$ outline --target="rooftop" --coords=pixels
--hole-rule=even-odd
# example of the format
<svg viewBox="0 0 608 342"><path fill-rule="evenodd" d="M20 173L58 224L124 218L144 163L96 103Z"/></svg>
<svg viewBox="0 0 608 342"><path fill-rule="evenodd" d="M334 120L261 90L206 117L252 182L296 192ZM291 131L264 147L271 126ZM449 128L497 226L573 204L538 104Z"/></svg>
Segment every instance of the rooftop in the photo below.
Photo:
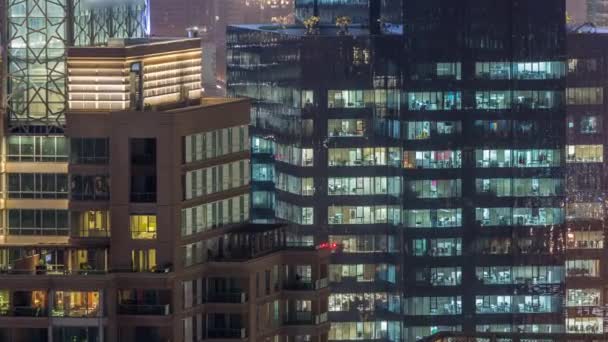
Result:
<svg viewBox="0 0 608 342"><path fill-rule="evenodd" d="M230 25L233 27L250 30L254 30L268 32L273 32L293 36L304 36L308 35L304 26L300 25L289 25L281 26L283 25L255 24L246 24L241 25ZM317 32L310 36L336 36L339 34L340 28L334 25L319 25L317 28ZM350 25L348 28L348 35L355 36L366 36L370 34L369 27L361 25ZM403 25L396 25L388 24L384 26L384 34L389 35L403 35Z"/></svg>
<svg viewBox="0 0 608 342"><path fill-rule="evenodd" d="M141 38L139 39L111 39L108 43L108 45L102 46L70 47L68 51L68 56L74 58L102 58L106 57L113 58L139 56L164 53L171 53L177 51L201 49L201 38Z"/></svg>

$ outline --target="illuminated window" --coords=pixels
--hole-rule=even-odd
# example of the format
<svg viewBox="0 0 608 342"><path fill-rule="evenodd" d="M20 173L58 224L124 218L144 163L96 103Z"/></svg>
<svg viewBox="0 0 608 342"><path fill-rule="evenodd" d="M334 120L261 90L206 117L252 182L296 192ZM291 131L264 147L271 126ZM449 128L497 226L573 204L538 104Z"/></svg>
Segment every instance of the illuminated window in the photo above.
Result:
<svg viewBox="0 0 608 342"><path fill-rule="evenodd" d="M603 162L603 145L568 145L567 148L567 163L576 163Z"/></svg>
<svg viewBox="0 0 608 342"><path fill-rule="evenodd" d="M134 272L142 272L153 271L156 267L156 249L150 249L146 250L132 250L132 268Z"/></svg>
<svg viewBox="0 0 608 342"><path fill-rule="evenodd" d="M594 88L592 87L588 87L584 88L567 88L567 105L596 105L603 104L603 88L599 87Z"/></svg>
<svg viewBox="0 0 608 342"><path fill-rule="evenodd" d="M582 334L602 334L604 329L603 328L603 319L600 317L576 317L566 319L567 333Z"/></svg>
<svg viewBox="0 0 608 342"><path fill-rule="evenodd" d="M0 316L4 316L9 314L10 304L10 294L8 290L0 290Z"/></svg>
<svg viewBox="0 0 608 342"><path fill-rule="evenodd" d="M600 303L600 289L586 288L584 289L567 289L567 301L566 305L570 307L585 306L598 306Z"/></svg>
<svg viewBox="0 0 608 342"><path fill-rule="evenodd" d="M86 292L76 291L55 291L54 302L52 313L52 316L57 317L95 317L100 314L99 307L99 292L95 291Z"/></svg>
<svg viewBox="0 0 608 342"><path fill-rule="evenodd" d="M102 237L109 236L109 213L105 211L87 211L80 214L80 226L79 237Z"/></svg>
<svg viewBox="0 0 608 342"><path fill-rule="evenodd" d="M130 223L131 239L156 239L157 226L157 222L156 215L130 215Z"/></svg>

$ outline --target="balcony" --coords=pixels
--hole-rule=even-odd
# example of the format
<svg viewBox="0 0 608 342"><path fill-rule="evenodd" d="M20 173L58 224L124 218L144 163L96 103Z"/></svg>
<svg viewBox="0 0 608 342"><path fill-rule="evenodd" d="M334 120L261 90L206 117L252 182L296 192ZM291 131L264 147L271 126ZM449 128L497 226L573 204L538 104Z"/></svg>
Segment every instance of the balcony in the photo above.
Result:
<svg viewBox="0 0 608 342"><path fill-rule="evenodd" d="M315 289L315 283L312 282L312 280L289 280L283 283L283 289L287 290L306 291L311 291Z"/></svg>
<svg viewBox="0 0 608 342"><path fill-rule="evenodd" d="M14 306L12 312L12 316L19 317L46 317L47 315L47 309L43 307L29 306Z"/></svg>
<svg viewBox="0 0 608 342"><path fill-rule="evenodd" d="M157 316L166 316L170 315L170 304L161 305L127 304L119 304L118 311L118 315L134 315Z"/></svg>
<svg viewBox="0 0 608 342"><path fill-rule="evenodd" d="M156 202L157 193L155 192L131 192L130 196L130 200L131 202L140 203L151 203Z"/></svg>
<svg viewBox="0 0 608 342"><path fill-rule="evenodd" d="M311 311L297 311L296 312L292 312L288 314L285 320L285 324L288 325L311 325L315 324L315 318Z"/></svg>
<svg viewBox="0 0 608 342"><path fill-rule="evenodd" d="M247 302L247 294L243 292L227 292L223 293L213 293L207 294L206 303L230 303L241 304Z"/></svg>
<svg viewBox="0 0 608 342"><path fill-rule="evenodd" d="M208 339L243 339L247 337L246 330L245 328L216 328L210 327L207 331L207 335Z"/></svg>
<svg viewBox="0 0 608 342"><path fill-rule="evenodd" d="M318 279L314 281L310 280L288 280L284 282L283 287L284 290L305 291L309 291L318 290L323 288L327 288L329 285L329 278L321 278L323 279Z"/></svg>
<svg viewBox="0 0 608 342"><path fill-rule="evenodd" d="M284 323L287 325L317 325L325 323L328 321L328 314L327 312L316 315L314 315L309 311L299 311L288 314Z"/></svg>

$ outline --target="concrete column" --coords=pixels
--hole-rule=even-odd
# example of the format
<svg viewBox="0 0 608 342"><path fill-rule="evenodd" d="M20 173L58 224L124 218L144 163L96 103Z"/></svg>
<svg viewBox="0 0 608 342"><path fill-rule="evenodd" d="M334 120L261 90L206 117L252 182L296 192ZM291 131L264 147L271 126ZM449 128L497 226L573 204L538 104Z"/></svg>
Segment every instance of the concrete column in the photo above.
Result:
<svg viewBox="0 0 608 342"><path fill-rule="evenodd" d="M105 315L105 290L101 289L99 295L99 310L98 317L99 315L98 323L99 321L98 328L98 339L100 342L104 342L104 329L103 318Z"/></svg>

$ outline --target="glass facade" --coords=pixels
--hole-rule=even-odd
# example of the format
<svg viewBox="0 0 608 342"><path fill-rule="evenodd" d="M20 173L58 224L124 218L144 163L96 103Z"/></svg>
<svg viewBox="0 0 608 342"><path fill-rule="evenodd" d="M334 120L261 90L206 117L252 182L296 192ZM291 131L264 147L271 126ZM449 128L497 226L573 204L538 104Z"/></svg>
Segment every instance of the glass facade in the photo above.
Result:
<svg viewBox="0 0 608 342"><path fill-rule="evenodd" d="M5 8L8 31L6 45L8 57L8 108L10 128L14 130L41 133L61 131L66 108L67 50L69 46L85 46L106 44L110 38L142 38L147 36L148 30L147 13L148 7L147 0L107 1L77 0L73 1L63 0L8 0Z"/></svg>
<svg viewBox="0 0 608 342"><path fill-rule="evenodd" d="M397 340L388 317L385 328L365 315L346 315L351 311L365 312L373 302L376 315L396 293L402 296L400 309L389 310L404 324L399 336L409 342L438 331L474 331L480 327L518 329L512 320L534 320L534 324L521 324L526 330L563 331L562 291L565 278L597 273L596 263L566 266L563 239L569 213L592 216L593 206L577 206L567 210L563 205L567 185L563 177L566 164L603 163L603 147L590 143L573 144L568 150L563 132L567 104L600 104L603 92L588 86L566 92L565 81L572 65L565 58L564 7L549 0L522 3L505 0L468 2L464 12L460 1L403 1L403 35L385 30L379 36L364 29L349 38L324 23L333 23L335 16L349 15L355 23L368 21L376 12L373 2L340 0L296 0L296 13L301 20L319 12L322 24L313 34L297 28L233 26L228 31L228 95L253 98L252 119L253 219L268 222L277 218L290 223L295 240L337 243L330 268L334 268L330 340L371 339ZM396 270L396 285L373 281L362 294L349 288L350 281L363 282L379 279L375 271L379 263ZM600 128L599 114L589 113L584 121L576 121L582 133L592 134ZM590 246L598 243L598 236L575 234L571 246ZM574 303L595 300L573 293ZM379 1L381 10L389 1Z"/></svg>

